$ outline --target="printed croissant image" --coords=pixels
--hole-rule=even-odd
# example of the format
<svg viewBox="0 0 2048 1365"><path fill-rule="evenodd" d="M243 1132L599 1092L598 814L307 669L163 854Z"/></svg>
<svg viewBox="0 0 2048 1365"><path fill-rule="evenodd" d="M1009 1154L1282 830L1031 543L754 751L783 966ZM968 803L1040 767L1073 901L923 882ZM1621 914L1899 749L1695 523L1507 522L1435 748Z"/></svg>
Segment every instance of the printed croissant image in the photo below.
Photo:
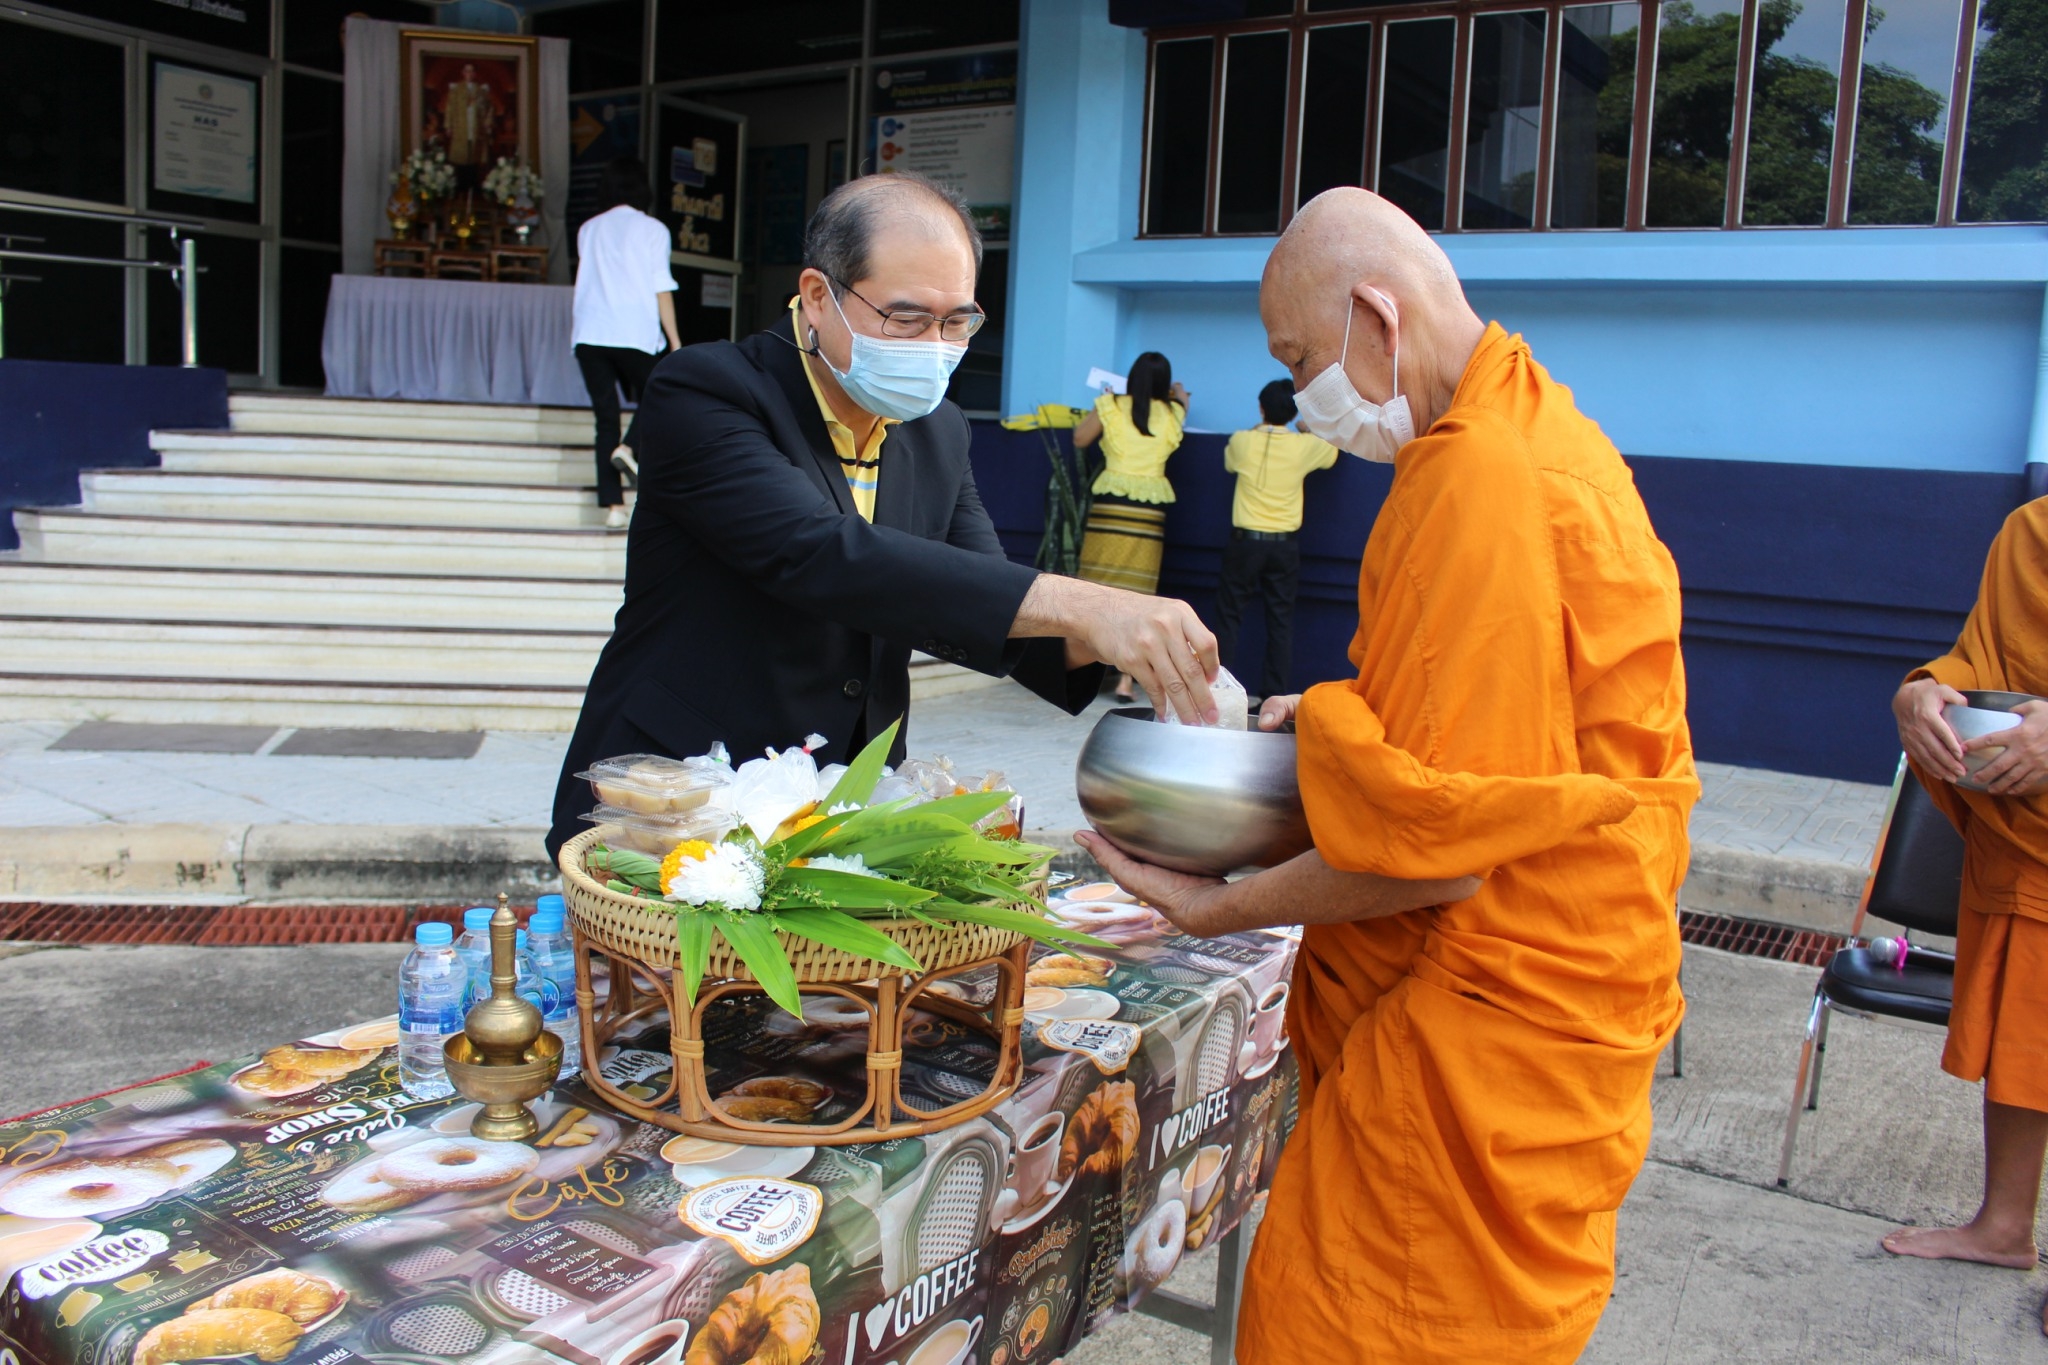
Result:
<svg viewBox="0 0 2048 1365"><path fill-rule="evenodd" d="M200 1309L155 1325L137 1342L131 1365L168 1365L178 1362L251 1355L264 1362L282 1361L293 1349L303 1332L300 1324L284 1314L260 1308Z"/></svg>
<svg viewBox="0 0 2048 1365"><path fill-rule="evenodd" d="M1077 1170L1089 1175L1105 1175L1119 1173L1136 1152L1140 1127L1133 1082L1108 1082L1096 1088L1081 1104L1068 1122L1058 1165L1058 1179L1065 1180Z"/></svg>
<svg viewBox="0 0 2048 1365"><path fill-rule="evenodd" d="M211 1309L264 1309L287 1316L303 1328L326 1316L339 1306L346 1294L339 1286L324 1278L285 1267L280 1267L231 1283L188 1308L188 1313Z"/></svg>
<svg viewBox="0 0 2048 1365"><path fill-rule="evenodd" d="M809 1266L799 1263L780 1271L756 1273L720 1303L691 1344L683 1365L802 1365L812 1355L823 1321L811 1284Z"/></svg>

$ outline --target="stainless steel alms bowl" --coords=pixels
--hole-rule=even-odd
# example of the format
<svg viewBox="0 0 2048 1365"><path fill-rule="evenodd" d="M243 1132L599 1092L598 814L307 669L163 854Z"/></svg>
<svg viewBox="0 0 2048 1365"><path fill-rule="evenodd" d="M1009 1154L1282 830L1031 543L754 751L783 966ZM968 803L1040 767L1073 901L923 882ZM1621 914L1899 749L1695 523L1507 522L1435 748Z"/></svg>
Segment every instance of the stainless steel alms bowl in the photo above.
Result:
<svg viewBox="0 0 2048 1365"><path fill-rule="evenodd" d="M1133 856L1169 869L1217 876L1248 866L1269 866L1298 855L1313 846L1297 783L1295 736L1290 732L1234 731L1160 724L1149 707L1115 709L1099 721L1080 752L1076 774L1078 799L1084 815L1110 841Z"/></svg>

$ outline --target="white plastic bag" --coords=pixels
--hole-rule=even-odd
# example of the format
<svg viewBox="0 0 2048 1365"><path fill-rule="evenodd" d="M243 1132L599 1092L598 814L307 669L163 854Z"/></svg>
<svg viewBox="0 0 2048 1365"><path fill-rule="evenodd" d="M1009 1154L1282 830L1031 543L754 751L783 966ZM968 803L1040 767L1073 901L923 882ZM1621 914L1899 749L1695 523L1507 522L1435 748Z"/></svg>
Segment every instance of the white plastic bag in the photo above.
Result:
<svg viewBox="0 0 2048 1365"><path fill-rule="evenodd" d="M1211 695L1220 715L1213 726L1203 727L1244 731L1249 729L1249 703L1248 692L1228 670L1219 666L1217 677L1210 685ZM1158 718L1166 724L1181 724L1178 715L1169 708Z"/></svg>
<svg viewBox="0 0 2048 1365"><path fill-rule="evenodd" d="M805 746L781 750L768 749L765 757L740 764L724 796L737 822L747 827L762 844L770 842L779 826L821 799L818 769L810 751L826 742L822 736L807 736Z"/></svg>

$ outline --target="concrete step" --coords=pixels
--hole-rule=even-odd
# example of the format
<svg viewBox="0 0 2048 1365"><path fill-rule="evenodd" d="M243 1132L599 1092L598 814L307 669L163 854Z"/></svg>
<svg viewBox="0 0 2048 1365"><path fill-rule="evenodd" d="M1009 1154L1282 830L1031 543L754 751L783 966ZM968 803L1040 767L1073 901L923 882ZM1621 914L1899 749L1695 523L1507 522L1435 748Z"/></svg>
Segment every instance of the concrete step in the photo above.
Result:
<svg viewBox="0 0 2048 1365"><path fill-rule="evenodd" d="M520 405L441 403L323 398L267 394L235 394L230 397L230 423L233 430L266 433L484 441L590 447L594 439L593 418L588 410Z"/></svg>
<svg viewBox="0 0 2048 1365"><path fill-rule="evenodd" d="M304 622L325 625L471 627L608 632L621 596L617 582L577 579L554 580L212 569L178 569L40 563L0 552L0 616L236 622Z"/></svg>
<svg viewBox="0 0 2048 1365"><path fill-rule="evenodd" d="M177 516L224 520L524 528L602 527L605 514L589 491L574 488L465 483L427 483L335 478L303 478L245 474L203 474L156 470L87 470L80 475L82 505L87 511L144 516Z"/></svg>
<svg viewBox="0 0 2048 1365"><path fill-rule="evenodd" d="M585 686L606 633L375 627L0 617L0 670L10 676L39 675L208 682L267 682L278 679L331 684L403 684L485 688L517 686L572 690Z"/></svg>
<svg viewBox="0 0 2048 1365"><path fill-rule="evenodd" d="M389 438L258 434L228 431L156 431L149 437L164 470L184 473L343 478L409 482L499 484L590 488L595 474L590 448L493 442L417 440Z"/></svg>
<svg viewBox="0 0 2048 1365"><path fill-rule="evenodd" d="M18 509L13 515L25 559L52 563L208 568L280 569L379 574L433 574L540 579L594 579L618 584L623 578L626 532L589 528L542 529L283 521L271 522L118 514L75 508Z"/></svg>
<svg viewBox="0 0 2048 1365"><path fill-rule="evenodd" d="M28 673L0 670L0 720L109 720L138 723L199 723L353 727L451 731L500 730L561 732L573 729L582 704L583 687L351 683L289 680L181 680Z"/></svg>

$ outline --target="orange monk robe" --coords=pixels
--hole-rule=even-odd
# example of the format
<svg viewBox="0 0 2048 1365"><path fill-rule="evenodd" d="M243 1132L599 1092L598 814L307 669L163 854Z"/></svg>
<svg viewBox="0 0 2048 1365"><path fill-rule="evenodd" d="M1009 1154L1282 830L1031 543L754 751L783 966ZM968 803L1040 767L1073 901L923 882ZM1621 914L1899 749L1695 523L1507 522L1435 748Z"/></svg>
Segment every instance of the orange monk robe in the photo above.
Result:
<svg viewBox="0 0 2048 1365"><path fill-rule="evenodd" d="M1687 815L1698 794L1685 719L1678 576L1614 447L1527 351L1497 326L1489 326L1444 416L1399 454L1394 483L1363 552L1354 681L1309 691L1298 718L1301 787L1319 852L1334 867L1420 880L1492 871L1479 895L1453 906L1306 930L1289 1015L1303 1082L1302 1119L1282 1159L1249 1271L1238 1355L1250 1365L1298 1361L1555 1363L1576 1360L1611 1292L1615 1213L1646 1155L1654 1063L1682 1017L1675 897L1688 862Z"/></svg>
<svg viewBox="0 0 2048 1365"><path fill-rule="evenodd" d="M1954 1005L1942 1061L1944 1069L1965 1080L1985 1080L1986 1096L1998 1103L2048 1112L2048 795L2000 796L1968 791L1921 772L1922 783L1966 839ZM2048 497L2030 502L2011 514L1991 547L1976 603L1953 650L1909 676L1931 677L1959 690L1995 690L2048 695Z"/></svg>

